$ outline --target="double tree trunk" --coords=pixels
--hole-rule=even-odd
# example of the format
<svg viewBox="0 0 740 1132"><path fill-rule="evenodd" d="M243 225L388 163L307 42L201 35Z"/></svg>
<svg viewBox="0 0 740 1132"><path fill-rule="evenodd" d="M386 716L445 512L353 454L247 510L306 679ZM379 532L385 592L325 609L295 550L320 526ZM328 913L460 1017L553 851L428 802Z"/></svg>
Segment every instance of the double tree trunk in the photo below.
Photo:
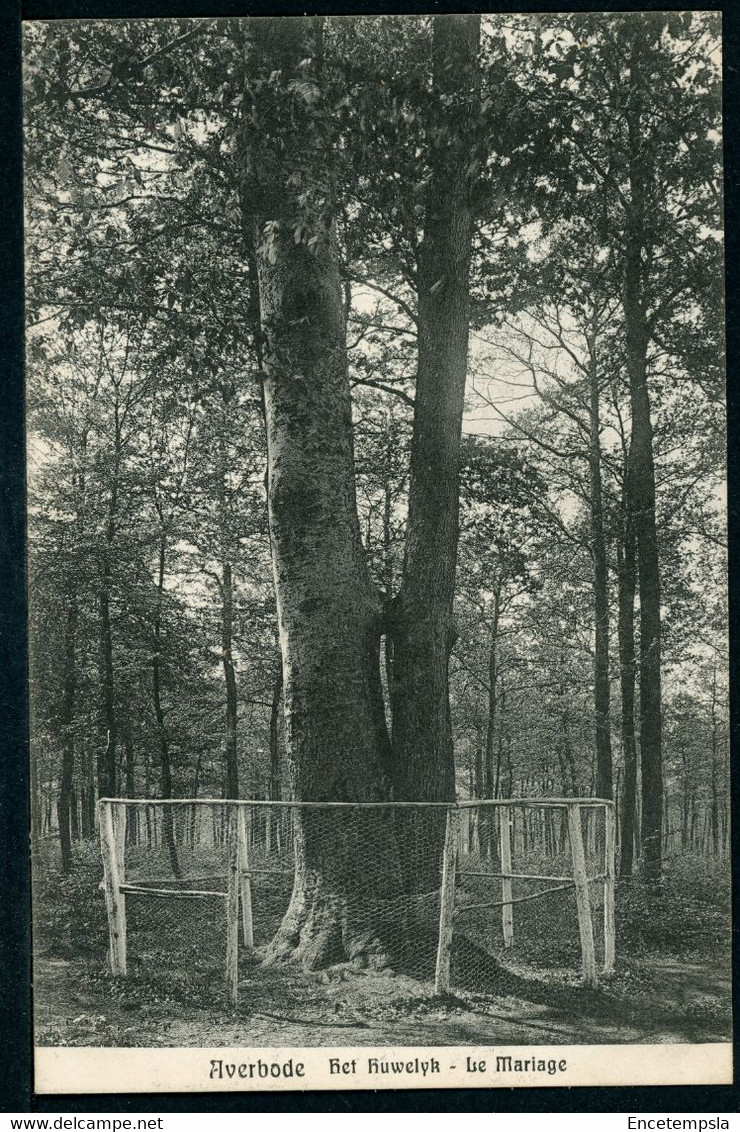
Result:
<svg viewBox="0 0 740 1132"><path fill-rule="evenodd" d="M457 541L459 450L468 342L468 279L472 225L470 205L472 116L477 100L478 17L437 17L434 26L434 87L439 107L424 239L419 258L419 363L411 463L407 548L402 587L390 614L368 576L357 513L345 319L333 221L332 176L333 121L322 101L322 21L313 19L255 21L246 46L248 84L242 150L245 185L242 195L257 254L268 466L268 510L283 669L287 759L295 799L367 802L395 799L450 799L455 794L448 692L448 658L454 639L452 608ZM389 915L389 901L403 889L437 888L442 828L432 820L422 832L381 808L366 810L309 809L297 813L295 882L290 907L267 956L315 966L365 953L391 950L410 929ZM388 734L380 671L380 643L383 632L392 636L393 758ZM403 839L403 866L397 848L397 837ZM301 94L311 84L309 105Z"/></svg>
<svg viewBox="0 0 740 1132"><path fill-rule="evenodd" d="M431 150L425 228L418 258L418 366L411 452L406 550L402 583L394 605L391 630L394 644L391 690L394 792L398 799L450 800L455 796L455 780L448 684L448 662L455 639L453 604L459 521L459 458L469 338L469 277L473 223L471 196L478 166L474 148L479 106L478 60L480 28L479 16L444 15L434 18L432 88L436 99L435 142Z"/></svg>
<svg viewBox="0 0 740 1132"><path fill-rule="evenodd" d="M647 226L645 162L641 132L640 95L640 39L636 30L630 52L628 126L630 199L626 214L624 293L626 362L629 380L632 426L629 456L633 513L637 545L640 609L640 734L642 802L641 843L644 876L649 879L659 879L662 868L663 787L662 753L660 584L655 506L655 476L651 414L647 375L649 332L645 306L643 268Z"/></svg>

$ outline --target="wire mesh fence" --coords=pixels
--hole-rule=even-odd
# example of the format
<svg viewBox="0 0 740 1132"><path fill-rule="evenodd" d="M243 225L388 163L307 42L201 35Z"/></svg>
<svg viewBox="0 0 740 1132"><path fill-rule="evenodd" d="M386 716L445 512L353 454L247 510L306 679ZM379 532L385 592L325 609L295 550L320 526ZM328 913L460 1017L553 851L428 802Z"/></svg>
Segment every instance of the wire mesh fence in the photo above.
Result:
<svg viewBox="0 0 740 1132"><path fill-rule="evenodd" d="M613 965L614 844L611 805L598 800L553 801L521 799L498 804L470 803L461 808L455 892L451 982L460 988L484 991L497 982L498 962L504 953L515 954L525 962L542 967L571 969L581 963L585 981L595 984L598 970L610 970Z"/></svg>
<svg viewBox="0 0 740 1132"><path fill-rule="evenodd" d="M229 1001L237 1000L240 958L272 965L291 959L310 969L343 962L380 971L389 968L434 983L439 994L456 987L495 990L497 958L502 951L524 943L523 956L537 961L536 944L548 919L568 925L556 934L561 950L556 956L544 946L540 962L574 966L580 953L585 981L595 983L597 967L609 968L613 962L614 839L612 803L588 799L534 799L471 803L300 803L247 801L101 799L100 826L112 972L123 976L131 967L188 972L189 977L208 979L224 971ZM594 941L594 911L604 919L603 943Z"/></svg>

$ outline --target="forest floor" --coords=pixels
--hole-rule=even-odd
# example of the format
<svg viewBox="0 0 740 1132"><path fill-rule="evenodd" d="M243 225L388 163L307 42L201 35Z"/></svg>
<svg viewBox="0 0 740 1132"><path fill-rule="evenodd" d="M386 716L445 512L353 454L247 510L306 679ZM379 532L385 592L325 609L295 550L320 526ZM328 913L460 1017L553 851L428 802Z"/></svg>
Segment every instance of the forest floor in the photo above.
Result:
<svg viewBox="0 0 740 1132"><path fill-rule="evenodd" d="M462 959L453 955L453 994L435 997L432 982L389 967L379 971L344 963L316 973L285 967L262 967L257 957L241 954L238 1007L228 1007L223 989L222 940L215 931L210 963L170 955L154 966L148 953L130 945L130 973L124 980L111 977L105 961L106 930L102 896L92 884L93 858L68 878L46 868L36 881L34 1000L37 1041L39 1045L252 1047L327 1046L667 1043L727 1041L731 1036L731 990L729 880L725 869L705 861L678 861L657 893L634 881L617 889L617 970L592 990L579 984L577 933L565 900L524 918L535 902L521 905L517 939L511 951L486 956L476 979L465 978ZM193 955L206 934L203 926L191 934L179 908L178 919L157 926L158 951L164 939L174 949L184 940ZM480 956L472 943L468 954Z"/></svg>
<svg viewBox="0 0 740 1132"><path fill-rule="evenodd" d="M132 978L121 996L113 997L98 972L83 961L44 958L37 961L35 985L37 1040L42 1045L249 1047L427 1045L578 1044L707 1042L730 1040L730 973L712 967L651 957L634 964L621 963L619 972L598 990L589 992L562 979L554 982L551 972L527 972L526 978L508 969L515 986L479 996L434 998L432 986L402 975L361 974L342 968L329 969L327 983L304 973L262 969L241 982L239 1006L231 1008L174 1002L166 995L153 1000L148 987Z"/></svg>

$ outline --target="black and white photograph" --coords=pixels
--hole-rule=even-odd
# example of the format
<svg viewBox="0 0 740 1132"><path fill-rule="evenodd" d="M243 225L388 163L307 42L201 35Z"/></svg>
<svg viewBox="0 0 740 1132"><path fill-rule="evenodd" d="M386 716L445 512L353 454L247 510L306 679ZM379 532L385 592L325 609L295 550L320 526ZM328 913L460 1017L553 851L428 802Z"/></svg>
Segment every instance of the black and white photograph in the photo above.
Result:
<svg viewBox="0 0 740 1132"><path fill-rule="evenodd" d="M707 10L63 20L26 21L23 32L28 562L34 1023L37 1091L64 1092L618 1084L719 1084L732 1082L730 810L721 14Z"/></svg>

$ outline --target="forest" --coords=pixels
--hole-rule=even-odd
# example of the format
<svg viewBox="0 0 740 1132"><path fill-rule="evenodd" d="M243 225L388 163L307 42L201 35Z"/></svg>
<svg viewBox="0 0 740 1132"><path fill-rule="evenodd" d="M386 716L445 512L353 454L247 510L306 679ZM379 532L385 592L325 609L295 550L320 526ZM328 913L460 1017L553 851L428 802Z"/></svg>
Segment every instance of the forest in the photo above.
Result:
<svg viewBox="0 0 740 1132"><path fill-rule="evenodd" d="M27 387L33 836L55 871L72 878L96 844L99 797L367 801L595 797L615 800L620 883L639 882L657 901L674 868L696 859L704 875L726 875L729 833L720 22L715 13L667 13L81 21L25 25ZM319 885L292 913L296 955L306 952L306 907L324 900ZM305 828L296 850L321 870ZM548 853L547 823L528 832Z"/></svg>

